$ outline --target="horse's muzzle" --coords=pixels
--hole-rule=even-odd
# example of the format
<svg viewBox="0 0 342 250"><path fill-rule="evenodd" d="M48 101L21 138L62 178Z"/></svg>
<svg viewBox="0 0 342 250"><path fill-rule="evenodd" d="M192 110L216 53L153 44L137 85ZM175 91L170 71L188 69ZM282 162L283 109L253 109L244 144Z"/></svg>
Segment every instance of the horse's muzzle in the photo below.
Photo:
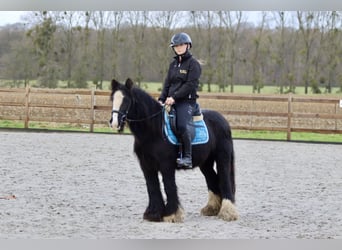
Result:
<svg viewBox="0 0 342 250"><path fill-rule="evenodd" d="M112 114L112 116L108 123L109 123L109 127L112 128L116 127L116 128L119 133L123 132L126 122L126 115L119 112L113 111ZM116 126L113 126L113 122L115 118L116 119L119 121L116 125L115 123ZM120 115L117 117L113 117L114 112L115 113L117 113Z"/></svg>

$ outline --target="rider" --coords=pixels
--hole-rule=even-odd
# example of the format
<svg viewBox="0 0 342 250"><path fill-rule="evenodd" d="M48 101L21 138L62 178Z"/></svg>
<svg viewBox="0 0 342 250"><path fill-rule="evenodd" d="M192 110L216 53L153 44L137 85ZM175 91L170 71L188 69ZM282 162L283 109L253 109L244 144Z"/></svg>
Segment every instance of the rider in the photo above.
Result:
<svg viewBox="0 0 342 250"><path fill-rule="evenodd" d="M173 50L175 54L174 59L171 63L164 83L162 91L158 100L161 104L172 105L175 109L177 118L176 121L177 129L180 135L184 153L182 157L177 159L177 163L180 167L187 168L192 168L192 154L191 135L189 127L192 119L192 116L197 106L196 99L198 98L197 91L199 83L199 79L201 74L201 68L200 64L192 55L190 51L192 47L192 42L190 37L187 33L181 32L172 36L170 46Z"/></svg>

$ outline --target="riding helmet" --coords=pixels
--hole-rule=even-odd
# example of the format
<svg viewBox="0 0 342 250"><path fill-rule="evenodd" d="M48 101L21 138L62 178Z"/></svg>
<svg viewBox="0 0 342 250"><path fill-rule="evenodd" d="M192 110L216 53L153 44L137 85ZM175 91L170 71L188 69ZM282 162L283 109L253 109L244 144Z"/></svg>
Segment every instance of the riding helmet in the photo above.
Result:
<svg viewBox="0 0 342 250"><path fill-rule="evenodd" d="M177 45L185 44L189 44L191 49L192 45L192 42L190 37L187 33L181 32L182 33L178 33L172 36L170 46L173 47Z"/></svg>

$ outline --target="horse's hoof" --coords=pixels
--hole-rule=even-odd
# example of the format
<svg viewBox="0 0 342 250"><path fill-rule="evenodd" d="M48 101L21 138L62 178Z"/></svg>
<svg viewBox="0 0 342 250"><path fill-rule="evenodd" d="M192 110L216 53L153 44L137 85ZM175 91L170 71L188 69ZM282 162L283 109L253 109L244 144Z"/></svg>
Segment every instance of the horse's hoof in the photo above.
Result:
<svg viewBox="0 0 342 250"><path fill-rule="evenodd" d="M208 203L205 207L204 206L201 210L201 215L208 216L214 216L218 215L219 212L221 207L221 200L220 196L217 195L210 191L209 190L208 196L209 194Z"/></svg>
<svg viewBox="0 0 342 250"><path fill-rule="evenodd" d="M222 202L221 208L218 214L218 217L226 221L233 221L238 220L239 216L234 205L230 200L226 199L225 198Z"/></svg>
<svg viewBox="0 0 342 250"><path fill-rule="evenodd" d="M162 220L162 216L160 214L148 212L145 212L143 216L143 219L147 221L156 222L161 222Z"/></svg>
<svg viewBox="0 0 342 250"><path fill-rule="evenodd" d="M182 223L184 220L184 213L183 209L179 208L178 208L176 212L177 213L170 214L172 215L165 216L164 215L163 220L164 222L175 223Z"/></svg>
<svg viewBox="0 0 342 250"><path fill-rule="evenodd" d="M220 211L220 207L215 207L207 205L208 206L203 207L201 210L201 215L206 216L214 216L218 215L219 211Z"/></svg>

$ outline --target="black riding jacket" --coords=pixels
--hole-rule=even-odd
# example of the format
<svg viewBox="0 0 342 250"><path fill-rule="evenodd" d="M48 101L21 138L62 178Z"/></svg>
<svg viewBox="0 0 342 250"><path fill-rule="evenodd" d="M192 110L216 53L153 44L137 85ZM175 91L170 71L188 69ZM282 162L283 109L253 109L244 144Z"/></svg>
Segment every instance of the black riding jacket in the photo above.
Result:
<svg viewBox="0 0 342 250"><path fill-rule="evenodd" d="M181 62L179 60L179 56L175 56L174 59L170 65L167 76L164 82L163 89L160 96L158 100L162 101L164 103L167 97L172 97L177 102L187 100L195 100L198 98L197 91L199 84L199 80L201 73L201 67L199 63L192 55L188 50L182 57Z"/></svg>

